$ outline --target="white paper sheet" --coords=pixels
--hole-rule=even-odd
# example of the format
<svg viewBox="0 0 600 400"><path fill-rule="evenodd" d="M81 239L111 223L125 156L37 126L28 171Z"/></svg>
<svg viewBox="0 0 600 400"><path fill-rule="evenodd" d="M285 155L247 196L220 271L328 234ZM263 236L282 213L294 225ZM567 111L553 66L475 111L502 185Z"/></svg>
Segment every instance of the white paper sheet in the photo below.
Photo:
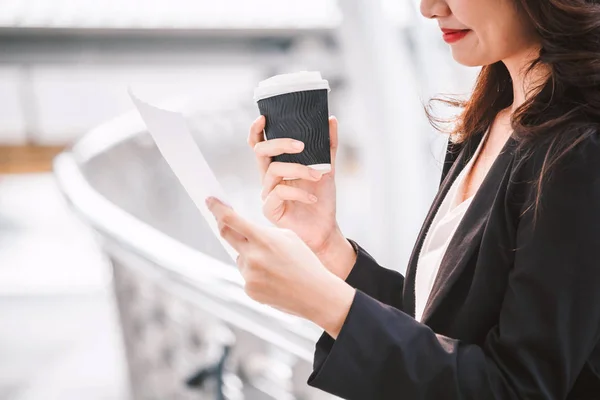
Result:
<svg viewBox="0 0 600 400"><path fill-rule="evenodd" d="M211 197L217 198L226 204L230 204L221 185L210 168L193 138L183 115L179 113L158 108L142 101L129 89L129 94L138 110L159 150L209 225L211 229L234 261L239 253L220 236L217 222L205 203L206 198Z"/></svg>

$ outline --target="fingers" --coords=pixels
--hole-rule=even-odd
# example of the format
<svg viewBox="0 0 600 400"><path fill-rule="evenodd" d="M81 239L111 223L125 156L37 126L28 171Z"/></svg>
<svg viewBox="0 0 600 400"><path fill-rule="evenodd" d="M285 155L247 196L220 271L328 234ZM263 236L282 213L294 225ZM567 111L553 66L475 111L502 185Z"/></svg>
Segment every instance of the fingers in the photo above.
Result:
<svg viewBox="0 0 600 400"><path fill-rule="evenodd" d="M248 139L248 143L253 149L257 143L264 141L264 131L266 123L265 117L261 114L251 125L249 134Z"/></svg>
<svg viewBox="0 0 600 400"><path fill-rule="evenodd" d="M278 185L282 182L284 178L303 179L316 182L322 178L322 173L307 166L299 164L290 163L273 162L269 166L263 180L263 189L260 197L265 200L268 194Z"/></svg>
<svg viewBox="0 0 600 400"><path fill-rule="evenodd" d="M248 138L248 144L254 149L260 174L263 179L268 169L273 157L283 154L294 154L301 153L304 149L304 143L290 138L265 140L264 131L266 125L266 121L265 117L261 115L255 120L251 126ZM330 146L332 165L332 173L335 169L335 162L339 143L338 136L338 122L336 116L330 116L329 121Z"/></svg>
<svg viewBox="0 0 600 400"><path fill-rule="evenodd" d="M271 163L273 157L283 154L294 154L301 153L304 149L304 143L290 138L282 138L278 139L275 139L259 142L253 147L261 175L263 179Z"/></svg>
<svg viewBox="0 0 600 400"><path fill-rule="evenodd" d="M315 196L301 189L295 187L284 185L277 185L266 197L263 204L263 213L267 216L275 216L280 214L285 201L298 201L307 204L315 204L318 200Z"/></svg>
<svg viewBox="0 0 600 400"><path fill-rule="evenodd" d="M218 227L220 236L228 242L239 254L244 254L245 250L248 243L248 239L227 225L220 221L218 221Z"/></svg>
<svg viewBox="0 0 600 400"><path fill-rule="evenodd" d="M266 125L266 121L265 117L261 115L254 122L251 126L250 131L248 138L248 143L253 150L258 144L265 141L264 130ZM261 178L263 177L271 161L270 157L259 156L255 154L258 167Z"/></svg>
<svg viewBox="0 0 600 400"><path fill-rule="evenodd" d="M257 156L268 157L272 157L286 153L291 154L297 153L301 153L304 149L304 143L300 141L289 138L281 138L279 139L273 139L266 141L260 142L255 145L254 149Z"/></svg>
<svg viewBox="0 0 600 400"><path fill-rule="evenodd" d="M245 241L241 240L240 236L250 241L257 240L259 236L257 228L253 224L246 220L238 214L230 207L224 204L217 199L211 197L206 200L207 206L218 222L222 236L227 234L227 239L231 239L233 242L227 241L239 252L245 243ZM227 227L234 231L240 235L233 235L227 228Z"/></svg>
<svg viewBox="0 0 600 400"><path fill-rule="evenodd" d="M335 116L331 116L329 119L330 144L331 153L331 157L332 173L336 172L335 171L337 151L339 143L338 134L338 121Z"/></svg>

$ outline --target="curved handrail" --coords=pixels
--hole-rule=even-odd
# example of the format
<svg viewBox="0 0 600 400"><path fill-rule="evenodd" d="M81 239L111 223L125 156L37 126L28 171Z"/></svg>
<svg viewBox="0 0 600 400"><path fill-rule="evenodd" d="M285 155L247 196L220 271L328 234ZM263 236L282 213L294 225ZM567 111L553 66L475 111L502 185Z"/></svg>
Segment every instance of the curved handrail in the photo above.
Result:
<svg viewBox="0 0 600 400"><path fill-rule="evenodd" d="M76 213L97 231L160 267L162 273L173 281L186 286L212 304L205 310L239 329L251 332L307 361L312 361L312 347L320 332L317 327L305 321L252 301L243 291L243 281L236 268L179 242L121 209L93 188L82 173L81 166L119 143L145 133L145 129L132 112L89 131L72 149L59 154L54 161L54 171L60 189Z"/></svg>

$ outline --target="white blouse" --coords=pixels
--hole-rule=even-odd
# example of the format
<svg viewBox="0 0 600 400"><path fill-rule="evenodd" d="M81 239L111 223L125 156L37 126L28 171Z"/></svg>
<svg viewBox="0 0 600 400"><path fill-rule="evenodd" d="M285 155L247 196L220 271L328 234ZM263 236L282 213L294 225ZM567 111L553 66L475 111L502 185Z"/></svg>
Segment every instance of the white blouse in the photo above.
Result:
<svg viewBox="0 0 600 400"><path fill-rule="evenodd" d="M442 259L453 236L459 224L470 205L474 195L465 200L460 202L461 195L464 191L464 181L479 153L487 136L486 132L473 156L452 184L437 212L427 233L417 261L417 266L415 288L415 320L420 321L440 266Z"/></svg>

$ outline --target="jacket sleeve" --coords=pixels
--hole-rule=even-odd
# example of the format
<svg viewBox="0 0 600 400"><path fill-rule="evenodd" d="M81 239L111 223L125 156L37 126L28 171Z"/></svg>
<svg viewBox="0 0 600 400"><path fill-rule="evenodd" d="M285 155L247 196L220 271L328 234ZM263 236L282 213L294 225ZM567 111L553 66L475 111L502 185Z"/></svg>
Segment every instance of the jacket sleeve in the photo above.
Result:
<svg viewBox="0 0 600 400"><path fill-rule="evenodd" d="M398 309L389 306L358 290L341 331L328 353L315 360L315 367L308 384L347 399L503 399L565 399L600 337L600 145L596 137L591 143L586 141L584 151L579 148L568 164L555 168L552 179L545 184L535 226L533 210L524 214L518 224L513 268L509 274L507 289L497 325L490 330L481 347L437 334ZM530 196L536 185L531 185Z"/></svg>
<svg viewBox="0 0 600 400"><path fill-rule="evenodd" d="M346 281L352 287L358 289L383 303L402 310L402 295L404 283L404 276L396 271L385 268L379 265L371 255L353 240L348 239L357 254L357 259Z"/></svg>
<svg viewBox="0 0 600 400"><path fill-rule="evenodd" d="M346 280L349 285L372 297L372 298L397 309L402 309L402 296L404 283L404 279L403 275L397 272L383 267L378 264L371 255L353 240L347 239L352 245L357 255L356 262ZM315 366L321 362L329 353L334 343L334 339L328 334L324 332L316 344L315 351Z"/></svg>

